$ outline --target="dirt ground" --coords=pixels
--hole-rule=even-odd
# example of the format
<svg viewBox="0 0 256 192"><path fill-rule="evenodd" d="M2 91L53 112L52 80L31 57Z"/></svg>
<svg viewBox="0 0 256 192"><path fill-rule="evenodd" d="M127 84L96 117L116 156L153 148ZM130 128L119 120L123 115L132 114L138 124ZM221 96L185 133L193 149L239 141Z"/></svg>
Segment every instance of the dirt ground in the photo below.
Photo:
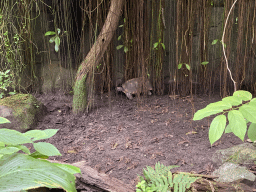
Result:
<svg viewBox="0 0 256 192"><path fill-rule="evenodd" d="M54 159L68 163L82 161L86 161L87 165L121 180L128 184L136 185L137 174L142 175L143 168L147 166L152 166L159 161L166 165L180 165L180 167L172 170L177 171L195 172L205 174L210 174L216 167L211 161L211 157L216 150L228 148L243 142L232 134L226 134L211 147L208 137L208 128L212 119L206 118L200 121L192 121L194 112L204 107L211 102L215 102L220 100L220 96L196 96L184 98L166 95L162 96L152 96L136 98L129 100L123 94L113 95L109 98L107 94L100 96L95 96L94 107L89 113L78 116L72 115L72 96L67 96L59 94L54 95L41 95L35 96L48 108L48 113L38 125L36 129L59 129L56 135L47 141L53 144L58 148L62 155Z"/></svg>

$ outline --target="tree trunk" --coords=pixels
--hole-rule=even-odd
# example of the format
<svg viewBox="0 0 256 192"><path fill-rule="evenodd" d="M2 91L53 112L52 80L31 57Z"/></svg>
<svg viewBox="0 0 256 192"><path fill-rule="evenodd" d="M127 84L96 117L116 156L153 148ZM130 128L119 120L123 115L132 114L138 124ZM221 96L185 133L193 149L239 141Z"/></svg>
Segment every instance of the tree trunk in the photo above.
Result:
<svg viewBox="0 0 256 192"><path fill-rule="evenodd" d="M96 41L84 60L81 64L77 72L76 76L76 80L74 88L73 105L73 113L75 114L83 113L87 105L87 96L86 81L88 74L88 73L92 67L96 67L99 63L111 40L118 25L119 19L120 15L121 16L123 4L124 4L124 0L111 0L111 3L109 11L106 20L102 29Z"/></svg>

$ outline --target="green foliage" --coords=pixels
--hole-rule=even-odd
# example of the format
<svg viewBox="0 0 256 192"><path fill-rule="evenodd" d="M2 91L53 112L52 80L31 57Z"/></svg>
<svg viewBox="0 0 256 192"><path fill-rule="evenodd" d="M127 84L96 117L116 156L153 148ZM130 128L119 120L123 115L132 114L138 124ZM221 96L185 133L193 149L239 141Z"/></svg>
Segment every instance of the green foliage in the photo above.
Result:
<svg viewBox="0 0 256 192"><path fill-rule="evenodd" d="M184 64L186 68L186 69L190 71L190 65L185 63L179 63L178 65L178 69L181 69Z"/></svg>
<svg viewBox="0 0 256 192"><path fill-rule="evenodd" d="M127 53L129 50L127 46L125 45L119 45L115 48L118 50L122 48L124 48L124 52ZM122 40L122 35L121 35L119 36L118 37L118 41ZM128 40L128 45L130 43L131 45L133 41L132 38L129 42ZM118 26L121 28L125 27L124 26L123 24ZM124 19L124 24L126 21L124 17Z"/></svg>
<svg viewBox="0 0 256 192"><path fill-rule="evenodd" d="M136 192L166 192L171 192L173 188L173 191L185 192L186 189L189 189L191 184L196 181L200 177L192 177L191 175L182 173L177 174L173 174L170 170L171 168L180 167L175 165L171 166L164 166L162 163L161 165L158 161L155 166L155 170L151 167L147 166L147 169L144 169L143 173L145 177L140 177L140 181L136 186Z"/></svg>
<svg viewBox="0 0 256 192"><path fill-rule="evenodd" d="M200 63L203 65L206 65L210 62L207 61L205 61Z"/></svg>
<svg viewBox="0 0 256 192"><path fill-rule="evenodd" d="M15 94L15 90L14 92L7 92L7 88L12 87L13 87L12 80L12 76L13 75L9 74L10 70L6 70L5 72L0 71L0 98L4 98L3 97L7 95L5 94L13 95Z"/></svg>
<svg viewBox="0 0 256 192"><path fill-rule="evenodd" d="M212 41L212 45L214 45L218 43L219 42L223 44L226 49L226 44L221 41L222 40L216 39Z"/></svg>
<svg viewBox="0 0 256 192"><path fill-rule="evenodd" d="M47 31L45 34L45 36L55 35L54 36L50 38L49 42L51 43L55 43L55 51L58 52L59 50L60 40L61 34L60 36L61 31L58 27L57 30L57 32L51 31ZM67 32L68 31L64 31L62 35L66 34Z"/></svg>
<svg viewBox="0 0 256 192"><path fill-rule="evenodd" d="M42 142L36 142L36 141L49 138L53 136L57 133L58 129L36 130L32 130L25 133L21 133L17 131L3 128L4 129L0 129L0 192L14 191L18 191L41 187L56 188L62 188L67 191L71 192L76 191L75 186L75 176L72 174L81 173L80 169L74 166L55 163L51 163L46 160L49 156L61 155L57 148L50 143ZM29 149L24 144L31 144L34 146L35 152L31 153ZM7 123L11 123L6 119L0 116L0 124ZM17 153L20 151L24 153Z"/></svg>
<svg viewBox="0 0 256 192"><path fill-rule="evenodd" d="M256 141L256 98L252 99L252 95L250 92L239 90L234 93L233 96L229 96L222 99L222 101L215 102L208 105L204 108L196 112L194 116L193 120L200 120L204 118L209 116L218 114L213 120L210 126L209 133L209 138L211 145L218 140L222 136L224 132L228 133L232 132L243 141L247 130L247 124L250 123L248 130L248 136L251 141ZM229 123L226 127L227 119ZM227 113L227 118L225 117Z"/></svg>
<svg viewBox="0 0 256 192"><path fill-rule="evenodd" d="M153 44L153 48L156 50L158 50L161 45L162 47L165 51L165 47L164 43L161 42L161 39L158 40L160 41Z"/></svg>

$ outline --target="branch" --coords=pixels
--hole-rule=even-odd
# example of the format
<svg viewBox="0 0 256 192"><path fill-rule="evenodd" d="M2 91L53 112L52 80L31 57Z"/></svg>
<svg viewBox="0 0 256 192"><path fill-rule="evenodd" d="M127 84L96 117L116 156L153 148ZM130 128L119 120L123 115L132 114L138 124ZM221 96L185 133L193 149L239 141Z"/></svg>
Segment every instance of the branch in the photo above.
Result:
<svg viewBox="0 0 256 192"><path fill-rule="evenodd" d="M232 76L232 73L228 65L228 61L226 56L224 44L224 37L227 24L229 17L231 12L234 7L235 3L236 5L237 0L235 0L231 7L231 9L230 9L225 23L222 39L222 45L224 56L226 62L227 70L229 71L230 77L234 84L234 93L236 90L236 83Z"/></svg>

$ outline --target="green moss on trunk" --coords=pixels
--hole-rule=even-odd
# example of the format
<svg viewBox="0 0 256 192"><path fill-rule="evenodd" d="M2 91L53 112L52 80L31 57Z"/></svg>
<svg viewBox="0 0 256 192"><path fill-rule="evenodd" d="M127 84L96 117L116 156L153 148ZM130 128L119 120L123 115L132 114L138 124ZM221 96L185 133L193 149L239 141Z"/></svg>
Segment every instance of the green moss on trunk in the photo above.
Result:
<svg viewBox="0 0 256 192"><path fill-rule="evenodd" d="M73 105L73 113L77 115L82 113L84 112L87 105L87 96L86 79L87 75L86 75L80 80L76 80L76 82L74 88Z"/></svg>

